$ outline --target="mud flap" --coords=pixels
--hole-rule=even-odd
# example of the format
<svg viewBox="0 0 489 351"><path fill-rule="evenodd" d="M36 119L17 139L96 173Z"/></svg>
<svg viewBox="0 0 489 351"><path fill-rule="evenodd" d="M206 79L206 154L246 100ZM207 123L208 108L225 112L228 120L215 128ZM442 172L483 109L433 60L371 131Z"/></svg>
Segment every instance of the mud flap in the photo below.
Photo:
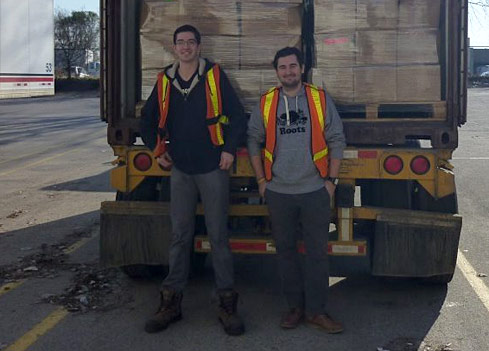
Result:
<svg viewBox="0 0 489 351"><path fill-rule="evenodd" d="M122 201L108 201L101 203L100 248L100 262L103 267L117 267L129 265L168 265L168 250L170 243L171 232L169 210L169 204L164 202Z"/></svg>
<svg viewBox="0 0 489 351"><path fill-rule="evenodd" d="M429 212L395 210L397 211L385 211L377 217L374 240L372 274L380 276L405 277L429 277L448 274L453 274L455 269L462 221L461 216L457 215Z"/></svg>

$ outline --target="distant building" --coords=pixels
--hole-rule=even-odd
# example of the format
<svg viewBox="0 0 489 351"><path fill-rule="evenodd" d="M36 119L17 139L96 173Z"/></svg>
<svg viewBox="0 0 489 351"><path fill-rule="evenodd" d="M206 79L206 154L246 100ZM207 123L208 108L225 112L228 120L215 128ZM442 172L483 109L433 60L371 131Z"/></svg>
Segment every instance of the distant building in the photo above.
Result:
<svg viewBox="0 0 489 351"><path fill-rule="evenodd" d="M479 76L485 72L489 72L489 48L484 48L470 47L468 54L468 71L469 75L474 76Z"/></svg>

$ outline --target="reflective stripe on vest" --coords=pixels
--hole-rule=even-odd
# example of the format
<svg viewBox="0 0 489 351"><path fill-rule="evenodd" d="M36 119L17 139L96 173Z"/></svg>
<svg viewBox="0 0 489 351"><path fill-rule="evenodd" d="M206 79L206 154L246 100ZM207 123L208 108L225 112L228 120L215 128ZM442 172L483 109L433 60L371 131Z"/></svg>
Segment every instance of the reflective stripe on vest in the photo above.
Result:
<svg viewBox="0 0 489 351"><path fill-rule="evenodd" d="M325 122L326 100L324 90L308 84L304 84L310 113L311 127L311 136L312 157L317 169L322 177L326 177L328 172L328 147L324 136ZM262 96L260 103L266 134L266 138L264 154L264 163L265 177L268 181L272 179L272 172L273 158L276 142L276 121L280 88L276 87L271 89Z"/></svg>
<svg viewBox="0 0 489 351"><path fill-rule="evenodd" d="M211 140L214 145L218 146L224 144L222 124L228 124L228 118L222 115L222 105L220 83L220 70L217 64L207 71L205 84L206 88L206 99L207 105L206 120ZM166 142L167 136L165 131L169 107L171 84L170 80L164 72L159 73L157 82L160 117L158 125L157 142L155 149L153 152L155 157L159 157L166 152Z"/></svg>
<svg viewBox="0 0 489 351"><path fill-rule="evenodd" d="M223 121L222 110L222 104L220 86L220 71L219 67L216 63L207 73L206 77L206 81L207 117L208 127L212 142L215 145L223 145L224 143L222 125Z"/></svg>
<svg viewBox="0 0 489 351"><path fill-rule="evenodd" d="M170 81L164 72L160 72L157 79L158 97L159 104L160 116L157 133L157 141L155 149L153 151L155 157L159 157L166 152L166 139L165 129L166 123L169 107L170 94L171 86Z"/></svg>

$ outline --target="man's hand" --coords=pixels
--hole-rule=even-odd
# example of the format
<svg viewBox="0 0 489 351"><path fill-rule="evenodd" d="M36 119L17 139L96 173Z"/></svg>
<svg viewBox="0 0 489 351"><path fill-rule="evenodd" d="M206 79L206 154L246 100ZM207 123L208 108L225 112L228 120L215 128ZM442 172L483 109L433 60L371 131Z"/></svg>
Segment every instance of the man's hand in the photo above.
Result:
<svg viewBox="0 0 489 351"><path fill-rule="evenodd" d="M222 151L224 152L221 152L221 159L219 165L220 169L223 170L229 170L232 165L234 160L234 156L230 153L226 152Z"/></svg>
<svg viewBox="0 0 489 351"><path fill-rule="evenodd" d="M165 153L157 158L157 161L160 166L164 169L166 170L170 170L172 168L173 162L168 152L165 152Z"/></svg>
<svg viewBox="0 0 489 351"><path fill-rule="evenodd" d="M265 198L266 183L265 181L260 183L259 182L258 187L259 193L262 198Z"/></svg>
<svg viewBox="0 0 489 351"><path fill-rule="evenodd" d="M331 198L332 198L335 192L336 187L337 186L330 181L328 180L324 182L325 187L329 194Z"/></svg>

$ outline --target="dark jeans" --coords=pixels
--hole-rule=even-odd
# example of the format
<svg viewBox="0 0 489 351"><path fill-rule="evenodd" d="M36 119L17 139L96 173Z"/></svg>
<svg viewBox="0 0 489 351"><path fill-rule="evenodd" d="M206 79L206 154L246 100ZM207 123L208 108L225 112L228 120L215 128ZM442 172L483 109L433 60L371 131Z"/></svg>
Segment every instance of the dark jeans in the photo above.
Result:
<svg viewBox="0 0 489 351"><path fill-rule="evenodd" d="M199 193L204 207L205 220L212 251L212 260L217 290L232 289L234 284L233 258L229 244L227 224L229 200L229 172L218 169L205 174L189 175L173 167L171 175L171 200L170 204L172 231L172 240L169 252L169 274L163 282L162 287L169 286L178 291L182 291L188 279L191 251L193 242L197 201Z"/></svg>
<svg viewBox="0 0 489 351"><path fill-rule="evenodd" d="M306 312L311 315L325 313L329 283L329 270L327 252L327 246L330 218L330 197L325 187L315 192L300 194L283 194L267 190L265 196L270 215L273 235L276 245L278 257L279 271L283 290L290 308L298 307L305 308ZM304 270L301 269L300 255L297 250L299 222L301 225L306 252Z"/></svg>

